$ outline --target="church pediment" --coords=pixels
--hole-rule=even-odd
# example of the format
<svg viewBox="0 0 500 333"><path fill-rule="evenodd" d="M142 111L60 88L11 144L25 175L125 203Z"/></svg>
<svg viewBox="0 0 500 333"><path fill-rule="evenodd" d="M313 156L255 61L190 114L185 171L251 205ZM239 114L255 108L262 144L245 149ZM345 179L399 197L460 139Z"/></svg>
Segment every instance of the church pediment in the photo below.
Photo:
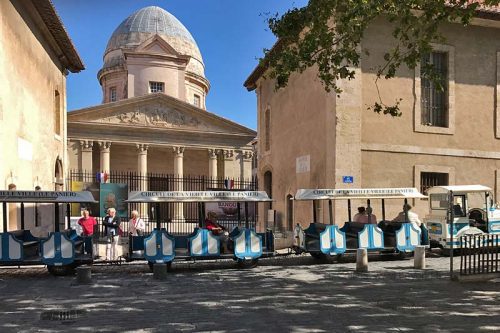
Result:
<svg viewBox="0 0 500 333"><path fill-rule="evenodd" d="M162 94L156 94L143 97L135 98L134 100L130 99L110 104L105 104L90 108L68 113L68 122L96 123L105 124L110 124L127 127L146 127L162 129L173 129L188 130L196 132L204 132L237 133L248 135L254 133L252 130L181 101Z"/></svg>
<svg viewBox="0 0 500 333"><path fill-rule="evenodd" d="M142 106L130 111L119 113L112 116L96 120L99 122L116 124L133 125L146 126L150 127L171 128L200 129L206 130L211 128L216 129L213 125L204 123L197 117L163 106L147 106Z"/></svg>

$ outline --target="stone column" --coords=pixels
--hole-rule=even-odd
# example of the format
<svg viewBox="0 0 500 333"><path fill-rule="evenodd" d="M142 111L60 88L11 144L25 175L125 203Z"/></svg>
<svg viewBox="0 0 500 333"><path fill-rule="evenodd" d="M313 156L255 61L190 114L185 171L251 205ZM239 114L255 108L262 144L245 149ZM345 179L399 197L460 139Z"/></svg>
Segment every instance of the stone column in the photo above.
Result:
<svg viewBox="0 0 500 333"><path fill-rule="evenodd" d="M217 150L215 149L208 149L209 163L209 175L210 179L217 179Z"/></svg>
<svg viewBox="0 0 500 333"><path fill-rule="evenodd" d="M147 166L147 162L148 150L149 146L145 144L136 144L137 151L138 155L138 169L137 167L138 175L141 177L139 181L139 189L143 191L148 191L147 184L147 173L148 171ZM144 217L148 217L148 205L144 203L140 204L138 208L140 216Z"/></svg>
<svg viewBox="0 0 500 333"><path fill-rule="evenodd" d="M175 184L175 191L183 191L183 155L185 148L177 146L173 147L174 155L174 175L179 178ZM178 221L184 221L183 210L183 203L176 203L174 210L174 219Z"/></svg>
<svg viewBox="0 0 500 333"><path fill-rule="evenodd" d="M100 166L101 172L104 172L109 174L110 168L110 150L111 142L107 141L99 141L100 153Z"/></svg>
<svg viewBox="0 0 500 333"><path fill-rule="evenodd" d="M253 152L251 151L242 151L240 155L240 179L243 180L247 181L252 179L252 162Z"/></svg>
<svg viewBox="0 0 500 333"><path fill-rule="evenodd" d="M136 146L138 154L138 174L144 177L147 173L147 155L149 146L145 144L136 144ZM145 187L141 187L141 190L146 190Z"/></svg>
<svg viewBox="0 0 500 333"><path fill-rule="evenodd" d="M233 173L234 167L234 151L225 149L226 150L222 150L223 157L224 161L224 177L226 178L230 178L230 179L234 178L234 171Z"/></svg>
<svg viewBox="0 0 500 333"><path fill-rule="evenodd" d="M92 173L93 167L92 159L93 145L93 141L85 140L80 140L81 163L80 168L81 171L87 171Z"/></svg>

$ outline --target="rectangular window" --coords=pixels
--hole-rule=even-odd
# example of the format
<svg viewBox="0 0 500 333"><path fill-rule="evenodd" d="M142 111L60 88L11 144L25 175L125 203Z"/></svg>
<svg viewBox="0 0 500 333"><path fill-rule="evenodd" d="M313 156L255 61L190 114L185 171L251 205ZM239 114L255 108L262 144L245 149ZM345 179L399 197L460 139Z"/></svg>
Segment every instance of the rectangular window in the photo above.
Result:
<svg viewBox="0 0 500 333"><path fill-rule="evenodd" d="M200 107L200 96L195 94L193 98L193 105L197 107Z"/></svg>
<svg viewBox="0 0 500 333"><path fill-rule="evenodd" d="M61 114L60 105L61 101L60 100L60 96L59 92L55 89L54 98L54 130L56 135L61 135Z"/></svg>
<svg viewBox="0 0 500 333"><path fill-rule="evenodd" d="M448 85L448 54L445 52L433 52L422 57L421 64L421 124L423 125L437 127L449 127L449 120ZM432 65L438 80L440 80L443 89L441 90L438 84L434 82L424 75L423 71L428 65Z"/></svg>
<svg viewBox="0 0 500 333"><path fill-rule="evenodd" d="M447 173L427 172L423 172L421 173L420 182L420 189L421 193L426 194L427 189L434 186L444 186L449 185L449 174Z"/></svg>
<svg viewBox="0 0 500 333"><path fill-rule="evenodd" d="M164 91L164 83L162 82L158 82L150 81L149 84L150 93L163 93Z"/></svg>
<svg viewBox="0 0 500 333"><path fill-rule="evenodd" d="M116 91L116 87L111 87L110 90L110 102L115 102L117 100Z"/></svg>

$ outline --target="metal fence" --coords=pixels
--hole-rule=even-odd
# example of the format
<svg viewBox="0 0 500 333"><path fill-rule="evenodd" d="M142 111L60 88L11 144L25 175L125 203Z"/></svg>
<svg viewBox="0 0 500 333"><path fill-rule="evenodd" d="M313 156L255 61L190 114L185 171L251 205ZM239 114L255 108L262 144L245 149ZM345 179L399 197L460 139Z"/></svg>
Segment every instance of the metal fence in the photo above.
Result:
<svg viewBox="0 0 500 333"><path fill-rule="evenodd" d="M479 235L465 235L460 238L460 252L461 256L460 271L460 275L488 274L493 273L500 273L500 235L484 234Z"/></svg>
<svg viewBox="0 0 500 333"><path fill-rule="evenodd" d="M133 172L111 171L108 176L108 183L114 183L127 184L128 191L174 191L182 189L184 191L203 191L212 189L257 190L257 179L245 180L237 178L214 178L206 176L194 176L188 175L180 177L178 175L154 173L149 173L144 175ZM182 234L190 233L199 224L199 211L196 203L159 203L159 212L155 211L156 207L151 204L130 203L128 207L128 215L133 210L138 210L140 217L146 222L146 234L156 227L156 217L158 213L161 221L161 226L171 233ZM83 189L91 188L97 200L99 196L99 177L92 172L76 170L70 170L67 183L69 190L73 189L72 184L76 181L83 185ZM244 215L239 222L237 216L238 215L219 217L218 223L226 227L230 230L239 224L244 225ZM250 203L251 214L249 220L250 227L255 227L258 212L256 203ZM128 223L121 223L124 233L128 233ZM99 229L102 233L104 228L101 224L102 216L98 219ZM182 217L175 217L174 213L180 211L182 206ZM122 217L122 222L127 222L129 217Z"/></svg>

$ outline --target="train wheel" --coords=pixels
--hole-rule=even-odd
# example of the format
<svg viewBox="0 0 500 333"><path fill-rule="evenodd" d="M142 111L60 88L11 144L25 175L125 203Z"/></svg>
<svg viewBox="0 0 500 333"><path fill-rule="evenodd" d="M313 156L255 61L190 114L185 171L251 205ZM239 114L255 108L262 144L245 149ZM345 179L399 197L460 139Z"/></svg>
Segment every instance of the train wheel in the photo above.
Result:
<svg viewBox="0 0 500 333"><path fill-rule="evenodd" d="M315 259L320 260L325 260L327 259L327 255L321 252L309 252L311 256Z"/></svg>
<svg viewBox="0 0 500 333"><path fill-rule="evenodd" d="M153 272L154 267L154 263L149 261L148 260L148 265L151 273L152 272ZM172 262L168 262L167 264L166 262L167 268L167 272L171 272Z"/></svg>
<svg viewBox="0 0 500 333"><path fill-rule="evenodd" d="M247 269L256 267L258 264L258 258L254 259L237 259L237 264L238 268L243 269Z"/></svg>
<svg viewBox="0 0 500 333"><path fill-rule="evenodd" d="M63 276L74 275L76 271L75 272L76 265L72 264L68 265L57 266L53 265L48 265L47 268L49 273L55 276Z"/></svg>
<svg viewBox="0 0 500 333"><path fill-rule="evenodd" d="M336 259L338 263L343 263L345 262L343 254L337 254Z"/></svg>

